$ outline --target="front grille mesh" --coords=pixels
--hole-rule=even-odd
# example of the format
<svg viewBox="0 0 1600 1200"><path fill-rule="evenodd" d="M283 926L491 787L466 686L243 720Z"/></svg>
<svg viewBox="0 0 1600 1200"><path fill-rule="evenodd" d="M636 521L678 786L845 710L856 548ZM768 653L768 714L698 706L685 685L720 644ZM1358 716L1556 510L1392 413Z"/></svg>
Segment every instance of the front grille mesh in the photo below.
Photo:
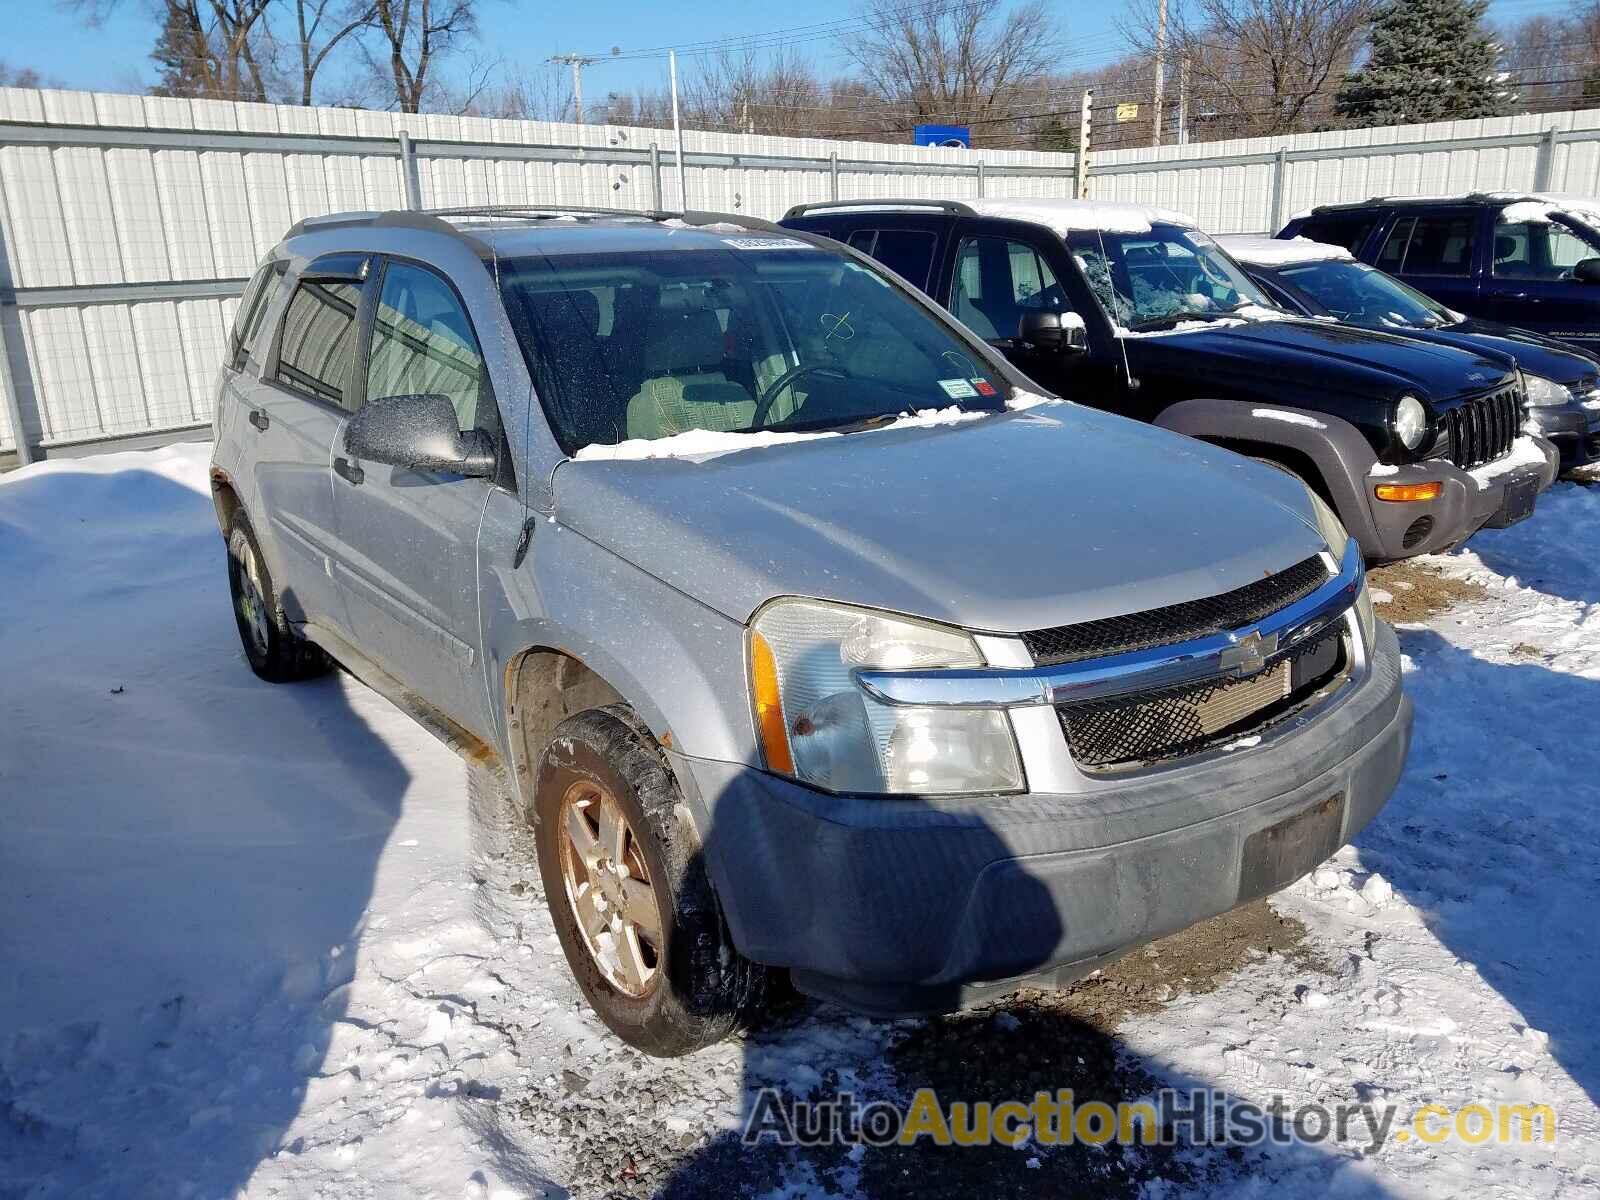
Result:
<svg viewBox="0 0 1600 1200"><path fill-rule="evenodd" d="M1057 706L1057 713L1075 762L1082 768L1097 769L1163 760L1197 752L1228 737L1245 735L1290 708L1333 678L1345 665L1342 623L1336 622L1323 633L1267 658L1263 670L1245 679L1214 679L1121 697Z"/></svg>
<svg viewBox="0 0 1600 1200"><path fill-rule="evenodd" d="M1125 615L1024 633L1021 638L1038 666L1056 665L1179 643L1208 635L1244 628L1310 594L1329 577L1323 558L1314 555L1278 573L1215 596Z"/></svg>
<svg viewBox="0 0 1600 1200"><path fill-rule="evenodd" d="M1432 456L1446 458L1456 466L1469 469L1497 459L1509 451L1522 423L1522 400L1517 388L1512 386L1468 400L1443 414L1440 421L1440 436Z"/></svg>

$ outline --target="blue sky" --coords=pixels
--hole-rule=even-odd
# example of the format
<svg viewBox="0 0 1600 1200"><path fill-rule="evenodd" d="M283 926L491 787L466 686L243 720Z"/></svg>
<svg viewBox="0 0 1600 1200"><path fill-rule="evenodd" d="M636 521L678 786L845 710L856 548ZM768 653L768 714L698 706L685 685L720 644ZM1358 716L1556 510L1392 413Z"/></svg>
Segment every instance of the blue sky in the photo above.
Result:
<svg viewBox="0 0 1600 1200"><path fill-rule="evenodd" d="M807 5L784 6L740 0L637 0L596 4L552 4L545 0L481 0L483 46L511 61L538 63L557 52L607 53L614 45L626 51L807 26L848 18L856 11L855 0L811 0ZM9 18L0 57L14 67L30 66L70 87L116 91L139 90L154 77L148 54L155 37L148 0L124 0L104 26L92 28L54 0L0 0ZM1125 4L1046 0L1067 32L1070 69L1091 67L1122 52L1115 23ZM636 59L593 65L585 74L585 97L665 84L665 61ZM1543 11L1557 12L1567 5L1543 0L1493 0L1491 17L1509 21ZM800 48L824 69L839 65L838 42L818 39Z"/></svg>

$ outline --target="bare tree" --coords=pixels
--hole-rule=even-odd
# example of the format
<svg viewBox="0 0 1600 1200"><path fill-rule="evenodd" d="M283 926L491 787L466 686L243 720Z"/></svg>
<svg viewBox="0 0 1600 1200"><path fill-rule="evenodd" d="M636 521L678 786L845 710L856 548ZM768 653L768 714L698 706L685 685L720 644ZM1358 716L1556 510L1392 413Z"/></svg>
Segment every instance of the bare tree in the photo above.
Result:
<svg viewBox="0 0 1600 1200"><path fill-rule="evenodd" d="M1197 0L1170 13L1167 46L1170 79L1173 65L1182 63L1188 71L1192 110L1224 136L1271 135L1305 130L1331 120L1331 96L1362 46L1374 6L1373 0ZM1125 32L1142 56L1153 56L1157 42L1154 6L1148 4L1125 22Z"/></svg>
<svg viewBox="0 0 1600 1200"><path fill-rule="evenodd" d="M477 32L476 0L374 0L375 17L374 26L381 36L379 52L384 56L392 82L395 102L402 112L418 112L439 62Z"/></svg>
<svg viewBox="0 0 1600 1200"><path fill-rule="evenodd" d="M878 118L888 124L937 119L972 125L977 140L1004 134L1011 114L1028 106L1027 91L1044 79L1060 55L1060 33L1041 0L1034 0L1006 10L1001 0L957 0L935 7L905 4L905 0L869 0L864 12L870 23L865 33L843 47L869 89L883 105Z"/></svg>
<svg viewBox="0 0 1600 1200"><path fill-rule="evenodd" d="M1505 66L1520 99L1519 108L1530 111L1544 111L1593 106L1600 98L1600 0L1594 0L1559 16L1536 14L1502 30L1499 39L1504 47Z"/></svg>
<svg viewBox="0 0 1600 1200"><path fill-rule="evenodd" d="M11 67L5 60L0 60L0 87L30 88L28 89L55 86L52 82L45 79L37 70L26 67Z"/></svg>
<svg viewBox="0 0 1600 1200"><path fill-rule="evenodd" d="M300 83L299 102L307 107L313 103L313 89L316 75L341 44L371 26L376 17L377 5L371 0L293 0Z"/></svg>
<svg viewBox="0 0 1600 1200"><path fill-rule="evenodd" d="M278 0L146 0L160 28L152 55L162 78L154 90L158 94L259 101L268 100L270 41L267 13ZM64 6L82 14L92 24L100 22L121 6L123 0L63 0Z"/></svg>

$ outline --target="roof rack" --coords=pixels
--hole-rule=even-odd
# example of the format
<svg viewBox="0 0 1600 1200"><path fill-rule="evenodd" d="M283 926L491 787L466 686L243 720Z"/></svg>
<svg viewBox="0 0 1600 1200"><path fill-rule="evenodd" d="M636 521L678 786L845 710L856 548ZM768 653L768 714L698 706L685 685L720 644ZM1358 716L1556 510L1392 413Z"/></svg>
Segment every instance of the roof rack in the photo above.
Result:
<svg viewBox="0 0 1600 1200"><path fill-rule="evenodd" d="M385 228L416 228L463 238L478 247L479 242L446 219L465 217L500 217L529 220L552 220L564 217L591 218L631 218L658 223L676 219L689 227L725 223L765 232L793 233L771 221L745 215L706 211L639 210L559 204L460 206L421 210L404 210L352 212L305 218L295 224L285 236L294 237L304 233L361 225Z"/></svg>
<svg viewBox="0 0 1600 1200"><path fill-rule="evenodd" d="M889 198L882 199L833 200L829 201L805 203L793 206L785 215L785 220L806 214L835 209L868 208L913 209L929 209L964 216L977 215L970 205L955 200L933 200Z"/></svg>

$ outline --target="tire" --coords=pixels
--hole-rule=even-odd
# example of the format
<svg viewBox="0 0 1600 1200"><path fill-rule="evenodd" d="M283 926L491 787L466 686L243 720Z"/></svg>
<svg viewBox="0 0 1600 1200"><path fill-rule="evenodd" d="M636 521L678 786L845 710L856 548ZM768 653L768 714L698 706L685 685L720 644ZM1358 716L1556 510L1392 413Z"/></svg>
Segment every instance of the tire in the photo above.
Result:
<svg viewBox="0 0 1600 1200"><path fill-rule="evenodd" d="M560 723L541 757L532 812L540 873L557 934L575 979L598 1016L618 1037L649 1056L682 1056L720 1041L742 1027L761 1005L766 969L740 956L733 946L706 868L699 840L683 808L676 781L654 737L626 705L613 705L581 712ZM616 815L626 827L617 834Z"/></svg>
<svg viewBox="0 0 1600 1200"><path fill-rule="evenodd" d="M254 674L266 681L280 683L306 679L326 672L332 664L322 650L294 633L283 612L267 566L248 518L240 511L235 513L227 532L228 576L234 616L246 658Z"/></svg>

